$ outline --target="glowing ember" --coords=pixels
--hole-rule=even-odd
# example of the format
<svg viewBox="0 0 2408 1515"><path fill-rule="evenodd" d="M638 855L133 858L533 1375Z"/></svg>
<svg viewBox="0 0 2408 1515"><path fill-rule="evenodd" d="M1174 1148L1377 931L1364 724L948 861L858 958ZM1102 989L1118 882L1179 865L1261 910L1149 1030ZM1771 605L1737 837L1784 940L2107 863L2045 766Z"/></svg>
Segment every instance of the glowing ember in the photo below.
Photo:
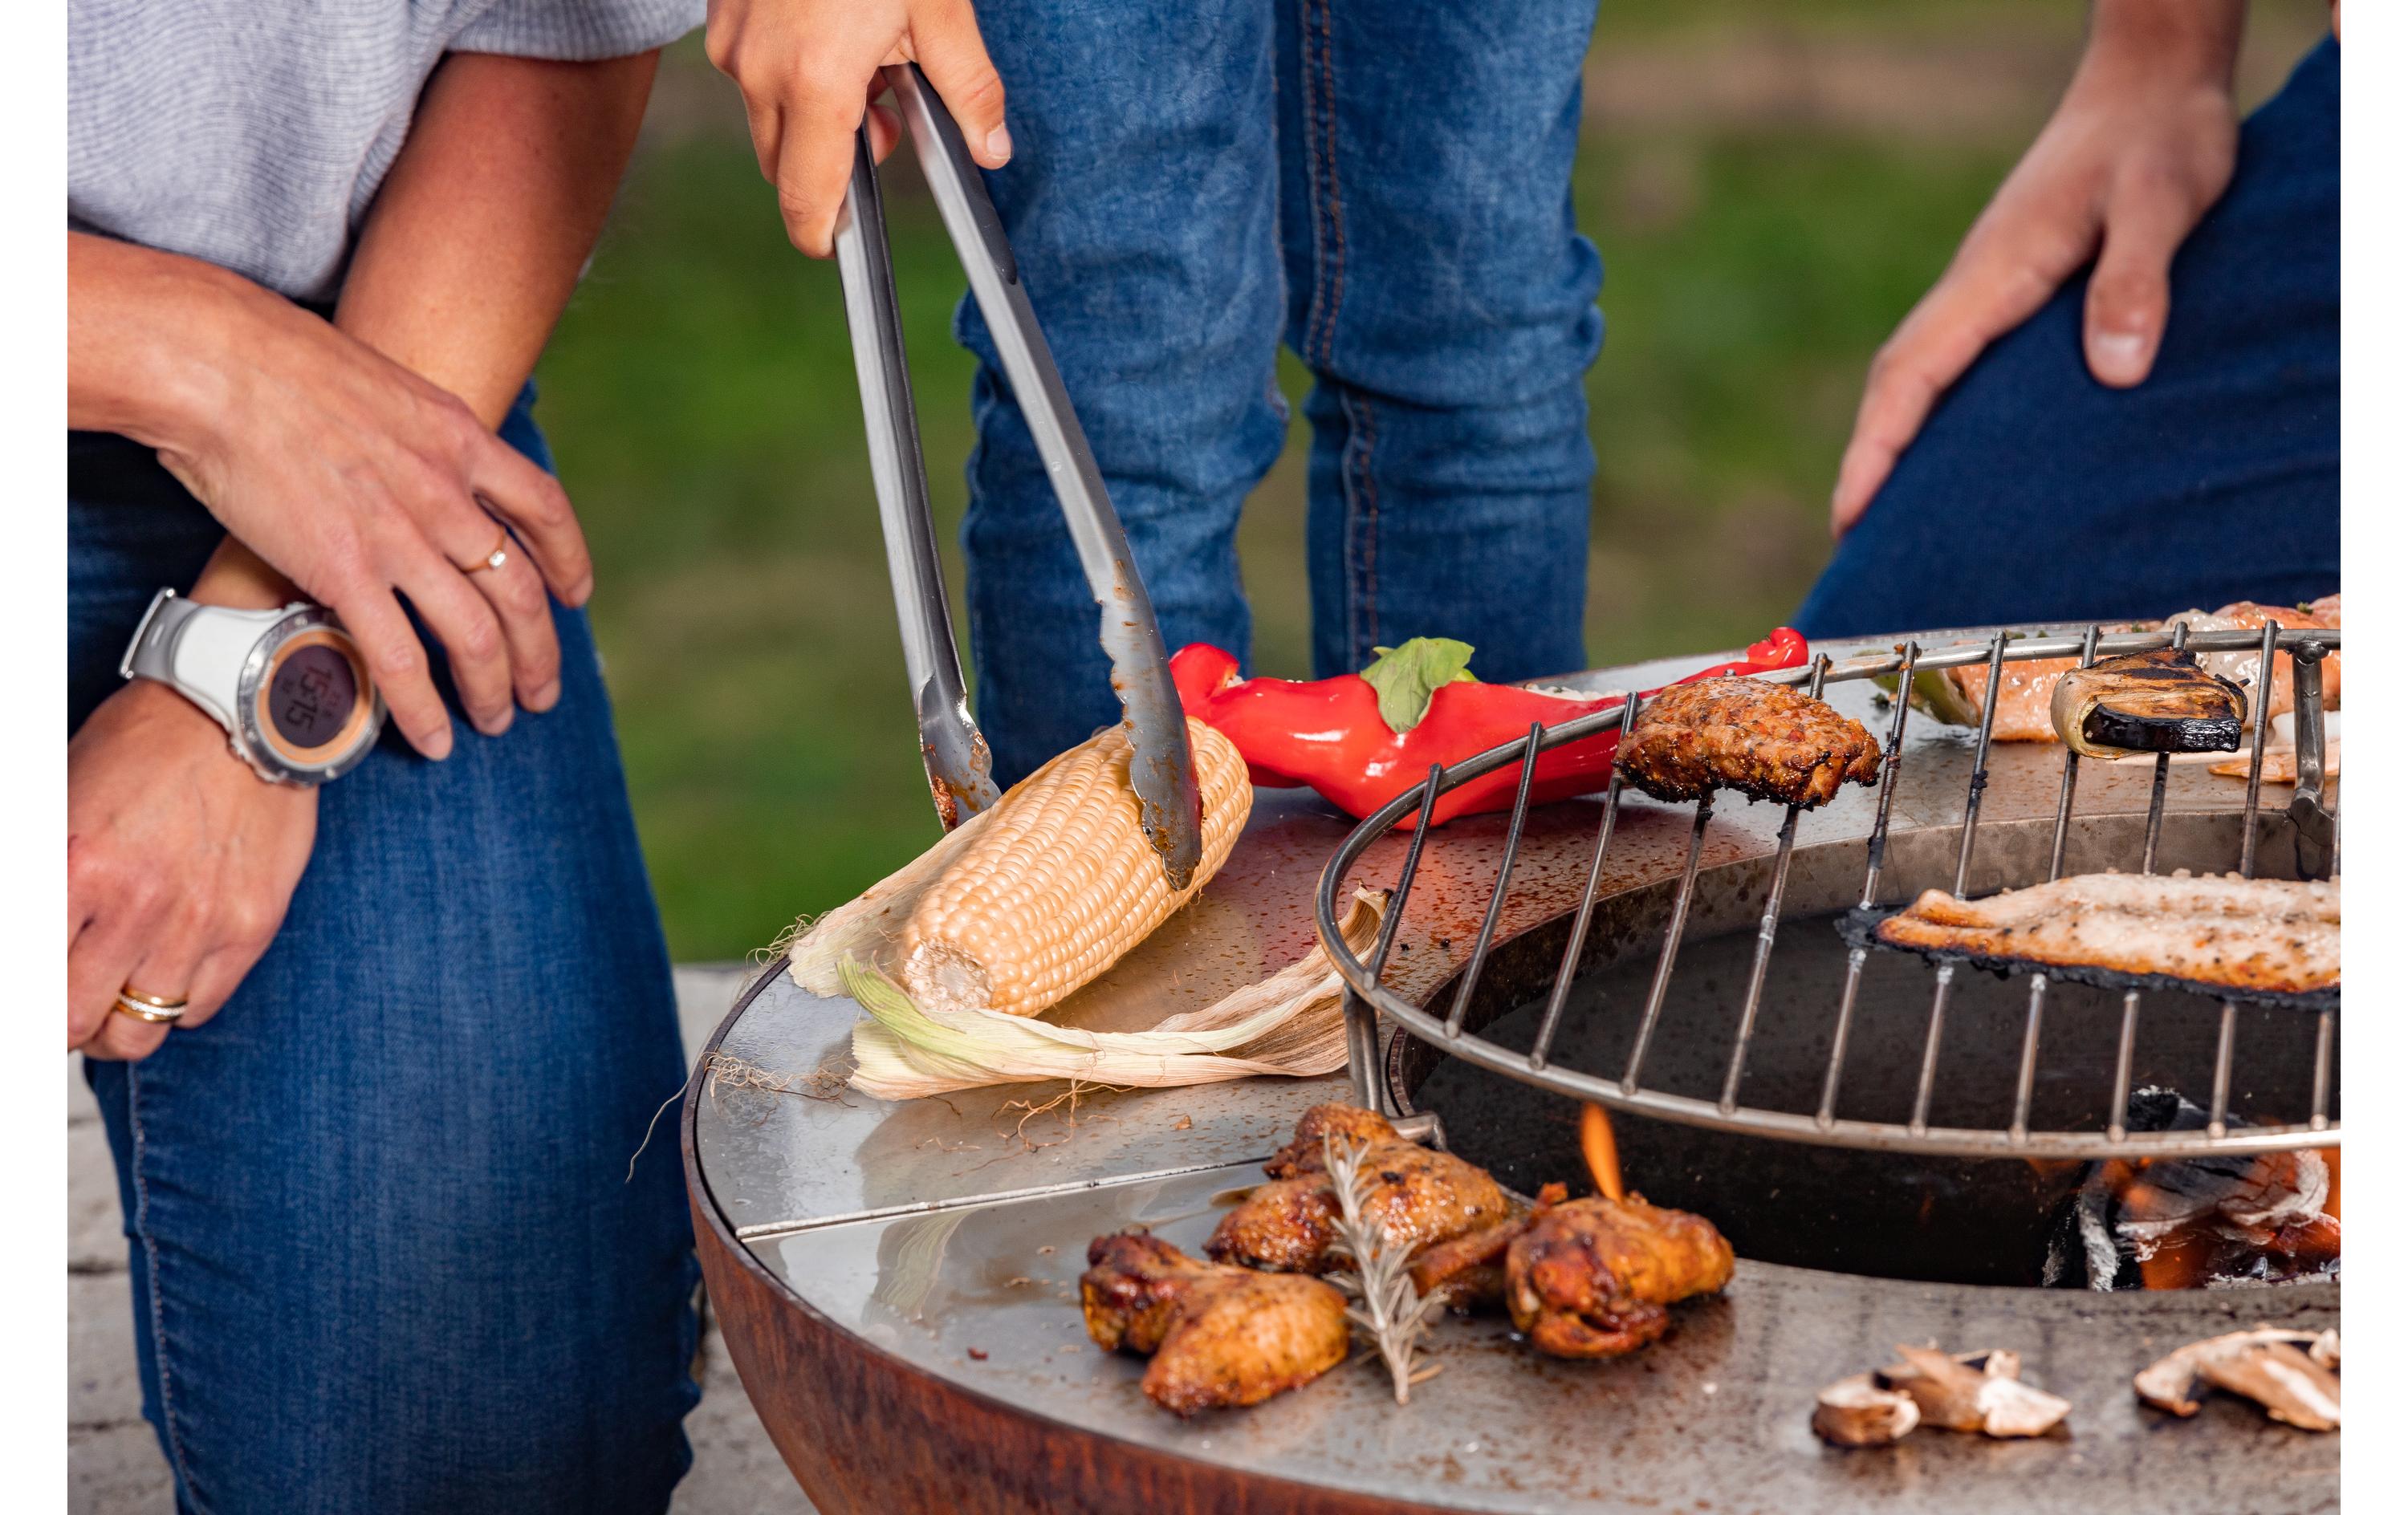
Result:
<svg viewBox="0 0 2408 1515"><path fill-rule="evenodd" d="M2113 1161L2098 1164L2075 1197L2071 1223L2061 1234L2048 1270L2053 1281L2086 1283L2092 1288L2180 1289L2251 1281L2271 1282L2338 1274L2340 1242L2337 1149L2186 1159ZM2135 1125L2142 1129L2189 1129L2204 1122L2204 1113L2169 1090L2144 1090L2134 1097Z"/></svg>
<svg viewBox="0 0 2408 1515"><path fill-rule="evenodd" d="M1580 1143L1584 1159L1598 1192L1610 1199L1622 1200L1625 1194L1614 1136L1605 1108L1594 1102L1583 1106L1580 1129Z"/></svg>

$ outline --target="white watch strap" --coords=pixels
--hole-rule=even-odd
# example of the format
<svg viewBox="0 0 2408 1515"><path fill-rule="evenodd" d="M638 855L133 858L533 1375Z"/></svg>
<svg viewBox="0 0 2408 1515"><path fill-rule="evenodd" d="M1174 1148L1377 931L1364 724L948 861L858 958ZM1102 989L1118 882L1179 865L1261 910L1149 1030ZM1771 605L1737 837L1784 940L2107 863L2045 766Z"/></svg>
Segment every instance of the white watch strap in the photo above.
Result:
<svg viewBox="0 0 2408 1515"><path fill-rule="evenodd" d="M173 686L213 716L231 734L235 728L237 692L245 664L265 631L290 613L290 608L251 610L199 605L165 589L157 595L127 650L121 671L129 677L149 678Z"/></svg>

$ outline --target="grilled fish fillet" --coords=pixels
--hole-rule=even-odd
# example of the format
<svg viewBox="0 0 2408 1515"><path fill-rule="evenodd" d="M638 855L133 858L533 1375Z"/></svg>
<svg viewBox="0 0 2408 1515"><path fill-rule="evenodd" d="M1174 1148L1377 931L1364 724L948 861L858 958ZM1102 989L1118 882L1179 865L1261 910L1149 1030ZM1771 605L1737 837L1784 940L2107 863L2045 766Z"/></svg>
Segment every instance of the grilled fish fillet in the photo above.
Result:
<svg viewBox="0 0 2408 1515"><path fill-rule="evenodd" d="M2306 993L2335 987L2340 979L2340 895L2335 883L2243 879L2237 875L2196 877L2105 873L2079 876L1969 902L1933 889L1874 929L1879 939L1893 946L1965 952L1981 958L2171 977L2218 989L2266 993Z"/></svg>
<svg viewBox="0 0 2408 1515"><path fill-rule="evenodd" d="M1675 802L1698 799L1715 788L1730 788L1756 798L1813 808L1828 803L1845 780L1870 785L1879 778L1881 749L1860 722L1797 691L1747 677L1709 679L1666 690L1643 708L1621 747L1617 764L1627 781L1658 799Z"/></svg>

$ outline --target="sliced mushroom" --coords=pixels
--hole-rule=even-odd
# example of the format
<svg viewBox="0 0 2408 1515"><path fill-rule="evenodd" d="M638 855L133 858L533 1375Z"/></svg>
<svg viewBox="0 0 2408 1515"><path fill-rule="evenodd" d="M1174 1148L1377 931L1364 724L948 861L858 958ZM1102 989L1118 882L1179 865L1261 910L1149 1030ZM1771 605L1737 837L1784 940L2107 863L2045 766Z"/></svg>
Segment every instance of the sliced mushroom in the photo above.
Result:
<svg viewBox="0 0 2408 1515"><path fill-rule="evenodd" d="M2011 1378L1986 1379L1979 1397L1984 1418L1981 1430L1993 1438L2036 1437L2046 1435L2066 1419L2071 1408L2069 1401Z"/></svg>
<svg viewBox="0 0 2408 1515"><path fill-rule="evenodd" d="M2203 752L2237 750L2248 707L2238 684L2207 672L2188 650L2169 648L2107 659L2063 676L2051 698L2051 721L2060 739L2082 755L2114 759L2134 752Z"/></svg>
<svg viewBox="0 0 2408 1515"><path fill-rule="evenodd" d="M2340 1426L2340 1386L2338 1375L2314 1362L2303 1349L2289 1343L2268 1343L2233 1355L2210 1358L2201 1365L2201 1376L2215 1386L2258 1401L2272 1420L2312 1431L2330 1431Z"/></svg>
<svg viewBox="0 0 2408 1515"><path fill-rule="evenodd" d="M1818 1395L1812 1420L1813 1430L1827 1442L1842 1447L1886 1446L1903 1437L1919 1423L1920 1414L1916 1402L1908 1393L1877 1387L1872 1374L1857 1374L1827 1387Z"/></svg>
<svg viewBox="0 0 2408 1515"><path fill-rule="evenodd" d="M1909 1394L1917 1405L1922 1423L1957 1431L1979 1431L1984 1418L1978 1401L1983 1385L1989 1380L1982 1370L1962 1360L1932 1348L1900 1346L1897 1350L1901 1361L1873 1375L1877 1386Z"/></svg>
<svg viewBox="0 0 2408 1515"><path fill-rule="evenodd" d="M2318 1334L2262 1327L2196 1341L2156 1362L2134 1377L2135 1390L2144 1402L2180 1417L2197 1414L2205 1386L2220 1387L2258 1401L2272 1418L2309 1430L2330 1430L2339 1424L2338 1332Z"/></svg>
<svg viewBox="0 0 2408 1515"><path fill-rule="evenodd" d="M1998 1438L2043 1436L2065 1419L2070 1403L2019 1380L2020 1360L2013 1351L1995 1351L1953 1356L1931 1348L1900 1347L1897 1348L1901 1360L1872 1376L1877 1386L1905 1392L1916 1401L1922 1422L1961 1432L1979 1432Z"/></svg>
<svg viewBox="0 0 2408 1515"><path fill-rule="evenodd" d="M2341 1365L2341 1346L2337 1329L2330 1329L2321 1334L2308 1349L2312 1362L2338 1373Z"/></svg>

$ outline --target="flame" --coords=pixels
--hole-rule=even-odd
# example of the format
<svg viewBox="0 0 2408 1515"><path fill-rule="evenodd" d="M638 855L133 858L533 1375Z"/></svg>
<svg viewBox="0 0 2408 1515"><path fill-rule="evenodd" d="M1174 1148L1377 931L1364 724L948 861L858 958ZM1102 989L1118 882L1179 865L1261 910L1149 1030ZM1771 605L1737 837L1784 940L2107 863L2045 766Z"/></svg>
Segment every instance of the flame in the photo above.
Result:
<svg viewBox="0 0 2408 1515"><path fill-rule="evenodd" d="M1599 1193L1612 1199L1622 1200L1625 1194L1614 1136L1605 1108L1594 1103L1585 1103L1583 1108L1580 1127L1581 1149L1593 1179Z"/></svg>

